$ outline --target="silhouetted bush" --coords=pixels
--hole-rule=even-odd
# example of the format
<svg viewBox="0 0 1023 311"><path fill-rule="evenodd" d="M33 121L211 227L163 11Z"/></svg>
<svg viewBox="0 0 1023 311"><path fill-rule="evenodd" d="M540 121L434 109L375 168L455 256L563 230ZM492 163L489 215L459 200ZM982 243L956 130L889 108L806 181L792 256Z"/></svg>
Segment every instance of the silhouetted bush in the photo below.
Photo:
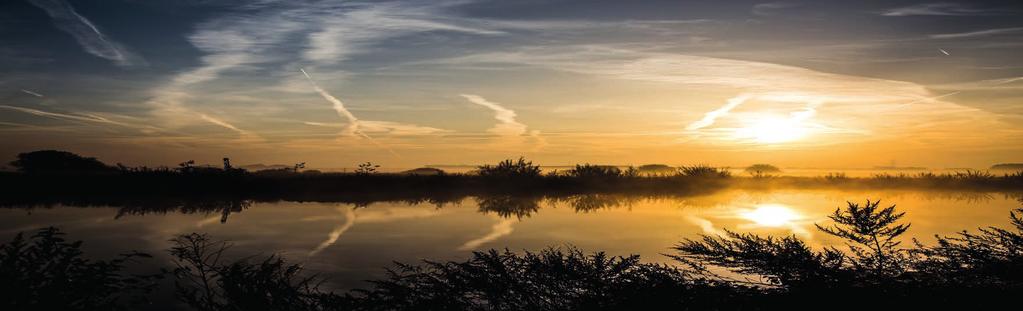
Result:
<svg viewBox="0 0 1023 311"><path fill-rule="evenodd" d="M319 281L316 276L303 276L301 266L287 263L284 259L274 254L254 262L246 259L232 261L224 258L224 254L231 246L228 242L211 240L207 235L193 233L179 236L170 241L174 244L169 251L173 257L176 267L173 271L177 296L194 309L203 311L224 310L332 310L337 308L323 305L330 294L324 293L318 289Z"/></svg>
<svg viewBox="0 0 1023 311"><path fill-rule="evenodd" d="M532 161L527 161L524 157L520 157L516 162L510 159L505 160L495 165L483 165L478 167L477 174L484 177L511 178L536 178L541 176L541 170L538 165L534 165Z"/></svg>
<svg viewBox="0 0 1023 311"><path fill-rule="evenodd" d="M706 165L696 165L694 166L680 166L678 169L678 175L687 177L700 178L726 178L731 177L731 173L727 169L721 168L717 168Z"/></svg>
<svg viewBox="0 0 1023 311"><path fill-rule="evenodd" d="M43 150L24 153L17 154L17 159L9 164L14 167L19 171L26 173L59 173L63 174L82 173L103 173L116 171L115 168L108 166L96 159L81 156L70 152L53 150Z"/></svg>
<svg viewBox="0 0 1023 311"><path fill-rule="evenodd" d="M87 260L81 250L82 241L68 242L63 238L64 234L57 229L50 227L38 231L28 240L19 232L13 240L0 246L0 309L5 310L131 310L131 306L145 303L146 296L155 286L158 275L131 275L123 271L126 264L137 258L149 258L148 254L135 252L124 254L117 258L109 260Z"/></svg>
<svg viewBox="0 0 1023 311"><path fill-rule="evenodd" d="M646 175L654 175L671 174L676 172L676 168L663 164L645 164L647 165L642 165L636 168L638 173Z"/></svg>
<svg viewBox="0 0 1023 311"><path fill-rule="evenodd" d="M373 289L357 291L357 310L638 310L650 309L654 307L691 310L719 309L729 301L736 303L740 290L726 284L711 286L706 282L689 278L680 270L662 265L641 263L639 256L613 257L600 252L587 255L576 249L546 249L537 253L525 252L521 255L507 251L474 252L469 260L462 262L426 262L421 265L397 264L396 268L388 270L388 278L375 282Z"/></svg>
<svg viewBox="0 0 1023 311"><path fill-rule="evenodd" d="M767 177L771 175L769 174L781 172L779 168L773 165L769 164L755 164L745 168L745 172L755 177Z"/></svg>
<svg viewBox="0 0 1023 311"><path fill-rule="evenodd" d="M574 168L566 172L567 176L585 179L612 179L626 176L620 168L614 166L585 164L579 165L577 164Z"/></svg>
<svg viewBox="0 0 1023 311"><path fill-rule="evenodd" d="M421 167L423 168L418 168L402 172L403 174L412 175L422 175L429 176L440 175L444 175L447 173L440 169L436 168L426 167Z"/></svg>

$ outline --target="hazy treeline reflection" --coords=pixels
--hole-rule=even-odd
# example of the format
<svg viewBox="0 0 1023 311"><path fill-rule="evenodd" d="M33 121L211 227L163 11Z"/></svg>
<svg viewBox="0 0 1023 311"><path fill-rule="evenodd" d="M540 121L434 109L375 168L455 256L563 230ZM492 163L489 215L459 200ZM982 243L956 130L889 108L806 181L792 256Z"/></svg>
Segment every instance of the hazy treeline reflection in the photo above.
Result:
<svg viewBox="0 0 1023 311"><path fill-rule="evenodd" d="M392 197L382 194L358 195L341 195L329 197L322 197L317 200L300 200L296 202L311 202L347 204L355 208L363 208L380 203L397 203L410 206L431 206L435 208L443 208L468 202L475 204L480 213L496 215L503 218L522 218L531 216L544 208L567 206L579 213L585 213L603 210L630 207L642 202L657 201L667 201L687 207L712 207L729 203L728 195L717 196L720 192L673 194L600 193L556 195L514 194L414 196L406 196L399 193ZM46 200L0 200L0 207L32 209L37 208L51 208L59 206L84 207L117 207L117 218L136 215L178 213L185 214L221 214L221 223L226 222L231 214L243 212L254 204L283 202L279 200L265 200L207 196L198 197L117 199L113 198L85 198L65 199L57 197ZM886 197L896 198L902 195L913 195L925 200L951 200L970 204L990 201L999 198L1018 199L1023 197L1021 192L928 191L924 192L889 193ZM766 190L759 192L754 190L743 193L754 196L761 194L768 196L774 192Z"/></svg>

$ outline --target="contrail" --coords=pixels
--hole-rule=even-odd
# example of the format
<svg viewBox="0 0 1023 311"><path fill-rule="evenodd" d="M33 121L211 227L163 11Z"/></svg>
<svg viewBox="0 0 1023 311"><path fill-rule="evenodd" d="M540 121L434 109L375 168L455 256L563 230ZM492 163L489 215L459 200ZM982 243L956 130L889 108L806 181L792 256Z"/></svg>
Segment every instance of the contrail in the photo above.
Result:
<svg viewBox="0 0 1023 311"><path fill-rule="evenodd" d="M145 65L145 61L140 57L129 51L117 42L110 39L92 22L77 12L71 4L64 0L30 0L29 3L45 11L58 29L72 36L86 52L95 56L110 60L121 66Z"/></svg>
<svg viewBox="0 0 1023 311"><path fill-rule="evenodd" d="M687 125L686 130L693 131L712 125L716 120L718 118L728 114L732 110L751 98L751 96L747 94L743 94L729 99L725 105L715 110L706 113L702 119Z"/></svg>
<svg viewBox="0 0 1023 311"><path fill-rule="evenodd" d="M521 123L516 120L517 114L513 110L505 108L499 104L489 101L482 97L477 95L465 94L460 94L462 97L475 104L486 107L494 111L494 118L500 122L492 128L487 131L504 136L519 136L527 133L527 126Z"/></svg>
<svg viewBox="0 0 1023 311"><path fill-rule="evenodd" d="M400 157L401 156L388 147L381 144L371 137L363 132L359 128L359 119L346 108L341 100L340 100L328 93L319 86L303 68L300 68L300 70L314 88L323 98L332 103L334 109L339 116L348 120L349 126L345 131L358 135L367 139L379 147L383 148L396 157Z"/></svg>
<svg viewBox="0 0 1023 311"><path fill-rule="evenodd" d="M41 98L45 96L39 93L24 89L21 89L22 92L36 97L40 97Z"/></svg>

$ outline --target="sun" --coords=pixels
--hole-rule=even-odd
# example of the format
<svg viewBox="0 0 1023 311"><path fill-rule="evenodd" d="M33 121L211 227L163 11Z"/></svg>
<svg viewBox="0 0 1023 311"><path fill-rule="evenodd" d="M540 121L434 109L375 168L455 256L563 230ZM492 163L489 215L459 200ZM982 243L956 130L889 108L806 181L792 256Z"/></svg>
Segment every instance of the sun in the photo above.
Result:
<svg viewBox="0 0 1023 311"><path fill-rule="evenodd" d="M790 142L802 139L808 135L809 130L798 120L773 116L764 116L752 120L744 127L736 129L735 136L741 139L749 139L762 144L773 144Z"/></svg>

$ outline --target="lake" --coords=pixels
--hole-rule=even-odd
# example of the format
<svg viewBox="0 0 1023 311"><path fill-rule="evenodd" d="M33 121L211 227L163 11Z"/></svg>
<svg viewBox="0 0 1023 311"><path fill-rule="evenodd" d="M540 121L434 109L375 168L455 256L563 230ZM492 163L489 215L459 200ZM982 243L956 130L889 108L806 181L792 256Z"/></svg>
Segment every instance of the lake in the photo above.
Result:
<svg viewBox="0 0 1023 311"><path fill-rule="evenodd" d="M199 231L234 243L233 256L280 253L329 279L327 286L336 290L368 286L363 280L379 278L393 261L414 262L424 259L439 260L462 260L472 251L504 247L515 251L540 249L550 246L574 246L586 251L605 251L613 255L641 254L647 262L671 262L664 254L679 240L728 230L766 235L796 235L816 247L842 244L816 230L813 223L828 224L827 216L847 201L862 202L867 199L881 199L884 207L895 203L912 225L907 238L918 238L925 243L933 242L933 236L990 226L1007 226L1009 211L1022 206L1016 194L975 192L788 190L759 191L727 189L708 196L654 198L622 195L598 195L536 199L509 197L472 198L446 204L380 202L359 205L316 202L231 203L226 219L221 206L146 209L145 205L130 207L78 207L62 206L0 209L0 226L5 243L16 233L47 226L60 227L72 240L84 240L86 255L105 259L128 250L139 250L157 255L153 262L165 265L170 258L164 252L173 236Z"/></svg>

